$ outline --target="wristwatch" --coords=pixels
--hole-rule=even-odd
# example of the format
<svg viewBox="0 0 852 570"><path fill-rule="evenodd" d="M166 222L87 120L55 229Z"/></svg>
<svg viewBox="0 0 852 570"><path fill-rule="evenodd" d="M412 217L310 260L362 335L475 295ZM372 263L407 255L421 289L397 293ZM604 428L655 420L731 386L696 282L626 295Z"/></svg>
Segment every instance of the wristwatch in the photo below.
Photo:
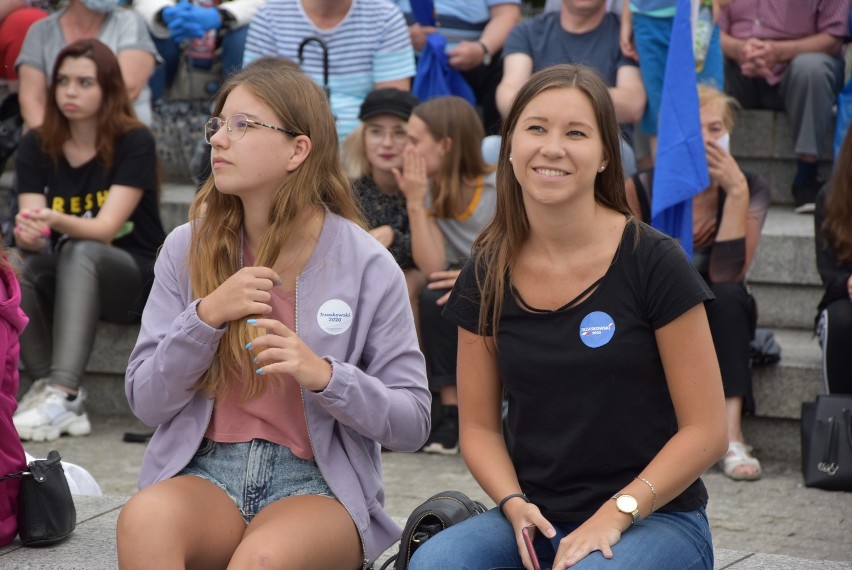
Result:
<svg viewBox="0 0 852 570"><path fill-rule="evenodd" d="M481 41L476 42L479 43L483 50L482 65L489 66L492 62L492 57L487 46Z"/></svg>
<svg viewBox="0 0 852 570"><path fill-rule="evenodd" d="M638 501L631 495L618 493L611 497L614 501L615 499L617 509L622 513L630 515L633 519L631 524L635 523L639 518Z"/></svg>

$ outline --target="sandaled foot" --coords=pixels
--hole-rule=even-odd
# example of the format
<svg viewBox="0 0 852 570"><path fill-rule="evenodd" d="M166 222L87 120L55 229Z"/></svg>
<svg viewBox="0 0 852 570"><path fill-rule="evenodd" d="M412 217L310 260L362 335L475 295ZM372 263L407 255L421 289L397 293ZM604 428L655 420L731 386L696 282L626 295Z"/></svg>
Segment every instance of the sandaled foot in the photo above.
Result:
<svg viewBox="0 0 852 570"><path fill-rule="evenodd" d="M752 447L742 442L733 441L729 443L728 451L721 461L723 470L726 476L737 481L754 481L761 477L762 469L759 461L751 455Z"/></svg>

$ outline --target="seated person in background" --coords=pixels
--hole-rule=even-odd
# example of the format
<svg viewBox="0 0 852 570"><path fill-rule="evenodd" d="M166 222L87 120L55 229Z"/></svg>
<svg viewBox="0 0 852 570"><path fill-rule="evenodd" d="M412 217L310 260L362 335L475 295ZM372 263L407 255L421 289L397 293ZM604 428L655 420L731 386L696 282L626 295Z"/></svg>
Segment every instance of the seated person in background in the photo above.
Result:
<svg viewBox="0 0 852 570"><path fill-rule="evenodd" d="M328 85L324 85L330 93L331 107L337 122L338 133L342 141L358 124L358 114L363 100L371 90L387 87L409 90L415 72L414 55L404 18L398 8L388 0L271 0L258 10L250 25L246 42L244 64L249 63L262 56L280 56L299 63L304 71L319 84L323 86L323 51L315 41L305 45L303 53L303 61L299 62L299 47L306 38L317 38L327 46L328 64Z"/></svg>
<svg viewBox="0 0 852 570"><path fill-rule="evenodd" d="M208 69L213 65L214 52L219 52L222 78L226 79L241 68L244 56L244 50L249 23L265 0L226 0L220 3L207 0L134 0L131 7L144 18L163 63L157 67L149 82L153 101L160 99L175 80L182 55L190 56L192 66Z"/></svg>
<svg viewBox="0 0 852 570"><path fill-rule="evenodd" d="M707 313L722 375L727 413L729 448L722 461L723 472L733 480L756 480L762 475L759 461L750 455L751 447L745 444L741 423L742 413L754 411L750 362L750 344L756 324L757 308L744 280L755 253L770 202L770 189L766 182L757 175L743 173L729 151L730 133L733 127L732 99L714 87L698 85L702 129L711 182L709 187L693 198L693 230L694 264L716 297L715 301L707 304ZM643 171L626 182L628 200L634 213L642 220L649 221L653 186L653 171Z"/></svg>
<svg viewBox="0 0 852 570"><path fill-rule="evenodd" d="M400 537L400 529L385 510L380 448L414 452L428 435L430 398L402 273L386 250L357 224L359 215L341 162L333 116L322 91L310 77L286 64L261 66L248 65L222 87L205 135L212 148L212 173L191 205L189 222L171 232L157 260L155 285L143 315L141 332L127 368L126 391L131 409L144 422L157 428L140 467L140 491L122 508L117 527L119 568L290 568L354 570L367 567Z"/></svg>
<svg viewBox="0 0 852 570"><path fill-rule="evenodd" d="M0 359L0 424L0 477L26 469L25 453L12 420L17 404L16 399L19 386L19 336L27 324L28 318L20 308L21 292L14 268L9 262L4 252L0 252ZM12 478L0 481L0 547L5 546L13 541L17 533L18 498L20 491L20 478Z"/></svg>
<svg viewBox="0 0 852 570"><path fill-rule="evenodd" d="M411 248L411 239L405 195L401 193L393 169L401 171L403 163L403 152L407 142L406 126L412 110L420 101L410 92L392 88L385 88L371 92L365 99L358 116L362 122L344 141L343 158L347 173L354 179L353 188L356 200L365 216L370 233L391 252L405 275L415 323L419 323L417 299L425 283L425 277L414 264Z"/></svg>
<svg viewBox="0 0 852 570"><path fill-rule="evenodd" d="M138 322L153 280L153 262L165 236L159 215L156 155L152 133L134 116L117 58L107 46L95 39L77 40L59 52L53 67L43 125L24 135L17 153L18 203L14 235L20 258L22 306L32 321L21 336L21 359L27 375L34 380L13 419L21 440L45 441L57 439L61 434L86 435L92 430L84 406L87 394L81 384L99 319L123 323Z"/></svg>
<svg viewBox="0 0 852 570"><path fill-rule="evenodd" d="M7 92L18 92L18 77L15 67L15 62L19 54L29 27L34 23L48 15L47 11L43 9L39 0L29 2L25 0L0 0L0 102Z"/></svg>
<svg viewBox="0 0 852 570"><path fill-rule="evenodd" d="M415 264L430 282L420 295L421 343L427 360L430 388L440 399L439 421L435 424L423 451L442 454L458 454L458 402L456 382L457 328L440 315L461 266L470 254L470 248L476 235L493 216L495 206L494 169L483 161L481 147L484 131L475 109L463 97L447 96L432 99L415 107L408 123L408 144L405 150L402 173L395 170L399 187L405 195L411 233L412 252Z"/></svg>
<svg viewBox="0 0 852 570"><path fill-rule="evenodd" d="M148 125L151 121L150 90L147 83L154 69L156 58L156 49L140 16L131 10L118 7L117 0L70 0L65 8L33 24L28 32L16 64L20 80L20 104L26 130L40 126L45 117L45 108L53 102L48 99L49 78L53 75L57 54L67 45L81 39L97 39L111 49L118 59L127 94L140 121Z"/></svg>
<svg viewBox="0 0 852 570"><path fill-rule="evenodd" d="M432 33L439 33L447 39L447 54L450 66L460 71L473 90L478 104L482 109L484 127L487 134L499 134L500 116L495 99L495 93L503 75L502 50L509 33L521 18L519 0L435 0L434 4L437 26L422 26L412 17L411 0L395 0L405 14L413 47L419 52L424 48L427 36Z"/></svg>
<svg viewBox="0 0 852 570"><path fill-rule="evenodd" d="M821 148L832 129L833 107L843 82L844 65L841 56L842 44L849 32L850 0L762 0L734 0L721 13L720 22L722 47L725 57L725 89L746 109L768 109L785 111L790 117L798 165L791 187L797 213L813 212L815 197L823 183L818 174L818 159Z"/></svg>
<svg viewBox="0 0 852 570"><path fill-rule="evenodd" d="M462 454L474 478L499 506L442 531L415 551L410 570L454 568L533 568L521 533L530 531L542 568L600 570L709 570L713 565L713 544L706 509L708 494L700 476L725 450L725 426L722 387L704 307L713 296L675 241L633 218L625 199L615 111L606 87L594 71L584 66L558 65L535 74L519 92L504 123L504 143L498 165L498 205L493 221L481 232L447 304L444 315L459 327L459 394ZM508 421L515 443L508 450L501 430L501 401L508 396Z"/></svg>
<svg viewBox="0 0 852 570"><path fill-rule="evenodd" d="M561 12L547 13L526 20L513 29L504 47L504 67L503 78L497 90L497 105L504 117L515 95L533 73L556 64L569 63L588 65L599 73L608 87L614 102L617 118L625 131L629 133L632 125L641 118L645 108L646 96L640 73L635 61L622 54L619 44L620 23L616 15L607 11L606 0L563 0ZM626 176L635 172L635 156L629 144L622 144Z"/></svg>
<svg viewBox="0 0 852 570"><path fill-rule="evenodd" d="M852 129L848 129L836 162L835 172L831 181L822 188L817 197L815 215L816 256L817 266L825 291L818 307L817 332L823 351L823 376L827 393L852 394L852 302Z"/></svg>

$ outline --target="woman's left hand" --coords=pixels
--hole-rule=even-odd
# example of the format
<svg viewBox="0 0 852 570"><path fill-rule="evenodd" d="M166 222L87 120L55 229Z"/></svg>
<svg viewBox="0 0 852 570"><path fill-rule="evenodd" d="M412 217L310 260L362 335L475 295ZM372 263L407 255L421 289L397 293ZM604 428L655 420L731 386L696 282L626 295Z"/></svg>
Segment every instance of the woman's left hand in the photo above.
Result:
<svg viewBox="0 0 852 570"><path fill-rule="evenodd" d="M290 374L305 388L312 391L322 391L331 380L332 368L330 363L316 355L296 334L277 319L249 319L248 325L266 329L266 333L253 340L247 347L254 351L258 374L272 374L277 373Z"/></svg>
<svg viewBox="0 0 852 570"><path fill-rule="evenodd" d="M436 302L437 305L442 306L448 301L451 291L461 271L462 270L452 270L433 272L429 277L430 281L427 285L429 289L434 290L449 289L446 294L442 295Z"/></svg>
<svg viewBox="0 0 852 570"><path fill-rule="evenodd" d="M747 194L748 188L745 177L734 158L713 142L705 142L705 147L709 173L711 180L719 184L728 195L735 195L739 193Z"/></svg>
<svg viewBox="0 0 852 570"><path fill-rule="evenodd" d="M622 534L623 514L616 512L613 501L613 505L605 505L575 530L561 540L554 561L553 570L569 568L577 563L593 551L600 551L607 560L613 558L612 547L619 542ZM614 519L616 515L620 519Z"/></svg>

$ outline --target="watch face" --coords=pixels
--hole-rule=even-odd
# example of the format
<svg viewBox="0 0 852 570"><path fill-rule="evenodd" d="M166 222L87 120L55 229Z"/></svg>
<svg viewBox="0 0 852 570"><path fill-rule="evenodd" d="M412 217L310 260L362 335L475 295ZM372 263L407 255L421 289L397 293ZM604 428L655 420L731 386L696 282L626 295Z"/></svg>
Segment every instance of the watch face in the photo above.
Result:
<svg viewBox="0 0 852 570"><path fill-rule="evenodd" d="M618 509L622 512L626 513L631 514L638 509L638 502L633 496L629 495L620 495L616 500L616 504Z"/></svg>

